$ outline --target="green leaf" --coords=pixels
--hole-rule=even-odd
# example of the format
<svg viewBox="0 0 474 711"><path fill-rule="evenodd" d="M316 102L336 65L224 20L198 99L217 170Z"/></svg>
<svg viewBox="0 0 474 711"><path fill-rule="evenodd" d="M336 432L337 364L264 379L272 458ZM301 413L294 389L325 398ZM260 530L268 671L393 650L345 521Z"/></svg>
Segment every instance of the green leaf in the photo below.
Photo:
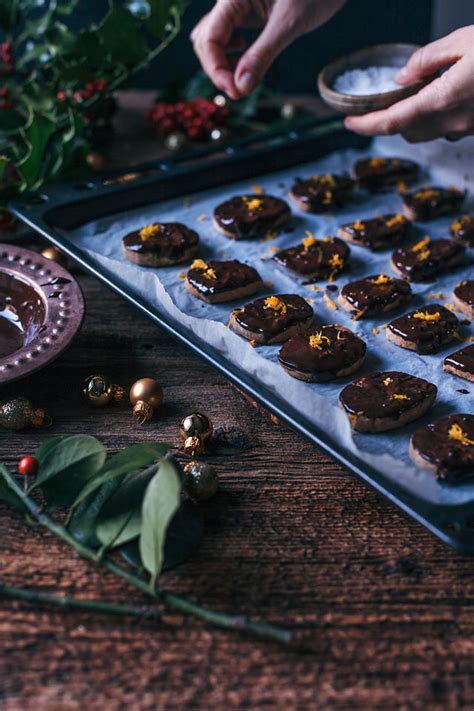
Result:
<svg viewBox="0 0 474 711"><path fill-rule="evenodd" d="M162 572L168 571L181 564L191 557L200 543L203 533L203 525L202 518L196 506L191 501L184 501L171 520L166 534L164 550L164 558ZM120 548L120 553L126 562L139 570L143 568L139 549L138 540L131 541Z"/></svg>
<svg viewBox="0 0 474 711"><path fill-rule="evenodd" d="M42 114L34 114L33 118L29 126L21 132L28 147L26 155L22 160L17 163L17 170L28 185L32 186L39 176L43 165L44 156L47 149L49 140L56 129L55 123Z"/></svg>
<svg viewBox="0 0 474 711"><path fill-rule="evenodd" d="M84 488L80 493L74 503L75 506L97 489L109 481L117 477L134 472L152 463L166 454L169 449L169 444L140 443L132 446L113 456L107 461L94 479L88 482Z"/></svg>
<svg viewBox="0 0 474 711"><path fill-rule="evenodd" d="M22 500L18 497L16 493L10 489L5 480L12 476L4 464L0 464L0 499L8 504L21 511L26 512L27 510Z"/></svg>
<svg viewBox="0 0 474 711"><path fill-rule="evenodd" d="M0 109L0 132L9 134L18 132L23 127L24 127L27 120L21 113L13 109Z"/></svg>
<svg viewBox="0 0 474 711"><path fill-rule="evenodd" d="M7 34L13 30L17 21L18 15L18 0L0 0L0 28Z"/></svg>
<svg viewBox="0 0 474 711"><path fill-rule="evenodd" d="M104 447L96 438L86 435L71 435L64 438L42 451L38 450L37 455L39 463L39 473L32 488L40 488L47 501L54 506L66 506L71 505L86 482L93 478L103 465L106 458L106 451Z"/></svg>
<svg viewBox="0 0 474 711"><path fill-rule="evenodd" d="M146 42L140 24L132 14L126 9L121 7L113 6L103 22L97 30L97 33L103 45L105 55L111 60L130 66L142 60L146 54Z"/></svg>
<svg viewBox="0 0 474 711"><path fill-rule="evenodd" d="M140 509L135 509L110 518L99 519L96 528L96 535L101 544L106 548L117 547L139 536L142 524L142 518Z"/></svg>
<svg viewBox="0 0 474 711"><path fill-rule="evenodd" d="M96 536L96 523L104 504L120 486L124 477L118 477L107 482L95 493L91 494L78 505L74 510L67 527L70 533L80 542L90 547L95 547L100 544Z"/></svg>
<svg viewBox="0 0 474 711"><path fill-rule="evenodd" d="M163 564L165 539L168 526L180 503L181 482L178 470L172 460L164 460L160 465L158 472L149 483L143 500L142 511L142 527L139 544L140 554L144 568L151 574L151 587L154 588Z"/></svg>

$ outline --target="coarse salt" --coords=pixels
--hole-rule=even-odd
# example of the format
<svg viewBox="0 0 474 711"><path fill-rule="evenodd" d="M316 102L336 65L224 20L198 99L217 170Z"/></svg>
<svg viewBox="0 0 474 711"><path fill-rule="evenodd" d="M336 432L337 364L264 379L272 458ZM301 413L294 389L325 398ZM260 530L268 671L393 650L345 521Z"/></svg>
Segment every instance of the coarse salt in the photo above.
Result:
<svg viewBox="0 0 474 711"><path fill-rule="evenodd" d="M355 69L346 71L337 77L334 83L334 88L337 92L357 96L365 96L389 92L401 88L400 84L395 81L395 76L399 72L399 68L391 66L372 66L362 69Z"/></svg>

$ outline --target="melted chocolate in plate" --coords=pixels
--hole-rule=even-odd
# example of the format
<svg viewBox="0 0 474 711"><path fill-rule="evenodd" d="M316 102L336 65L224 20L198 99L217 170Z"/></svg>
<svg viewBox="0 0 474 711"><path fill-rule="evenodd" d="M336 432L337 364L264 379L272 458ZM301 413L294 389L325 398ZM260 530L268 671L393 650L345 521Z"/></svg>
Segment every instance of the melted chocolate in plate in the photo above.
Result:
<svg viewBox="0 0 474 711"><path fill-rule="evenodd" d="M0 384L14 381L43 367L56 358L67 346L80 327L84 312L84 303L80 289L76 281L63 267L31 251L3 243L0 247Z"/></svg>

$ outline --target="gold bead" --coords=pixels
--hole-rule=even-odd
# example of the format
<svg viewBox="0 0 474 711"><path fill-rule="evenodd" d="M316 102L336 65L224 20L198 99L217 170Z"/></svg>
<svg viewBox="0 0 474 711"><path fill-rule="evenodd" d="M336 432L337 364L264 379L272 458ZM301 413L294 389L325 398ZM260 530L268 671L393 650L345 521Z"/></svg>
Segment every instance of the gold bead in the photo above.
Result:
<svg viewBox="0 0 474 711"><path fill-rule="evenodd" d="M90 151L86 157L86 161L92 170L96 172L100 172L104 171L107 167L107 161L105 157L102 153L95 151Z"/></svg>
<svg viewBox="0 0 474 711"><path fill-rule="evenodd" d="M65 254L61 250L55 246L48 246L41 251L41 255L46 258L59 264L62 266L66 267L68 262L67 263L67 258Z"/></svg>
<svg viewBox="0 0 474 711"><path fill-rule="evenodd" d="M20 430L29 427L33 427L37 428L47 424L47 418L44 410L35 408L27 398L23 396L16 397L5 401L0 404L0 425L5 428L11 430Z"/></svg>
<svg viewBox="0 0 474 711"><path fill-rule="evenodd" d="M113 383L103 375L97 374L89 376L84 382L82 390L84 396L90 405L97 407L104 407L113 401L120 401L124 396L124 391L122 387Z"/></svg>
<svg viewBox="0 0 474 711"><path fill-rule="evenodd" d="M134 383L130 389L129 398L133 408L133 413L140 424L142 424L153 417L157 408L163 403L163 390L157 381L152 378L141 378Z"/></svg>

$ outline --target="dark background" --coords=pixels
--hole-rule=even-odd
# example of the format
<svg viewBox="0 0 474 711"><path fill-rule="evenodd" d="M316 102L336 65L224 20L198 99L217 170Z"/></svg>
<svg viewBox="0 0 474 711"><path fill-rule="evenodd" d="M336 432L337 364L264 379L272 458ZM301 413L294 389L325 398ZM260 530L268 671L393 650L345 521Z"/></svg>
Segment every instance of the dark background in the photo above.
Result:
<svg viewBox="0 0 474 711"><path fill-rule="evenodd" d="M431 0L349 0L344 9L322 28L300 39L282 55L272 72L269 81L274 88L290 92L308 92L314 90L318 70L330 60L350 51L372 44L394 41L425 43L430 39L431 13ZM208 0L191 0L183 20L182 32L172 45L157 60L149 69L133 81L134 86L149 87L163 87L171 79L178 77L189 77L199 68L188 36L196 23L215 3ZM100 17L107 6L105 0L94 0L94 2L83 2L74 20L76 27L81 27Z"/></svg>

